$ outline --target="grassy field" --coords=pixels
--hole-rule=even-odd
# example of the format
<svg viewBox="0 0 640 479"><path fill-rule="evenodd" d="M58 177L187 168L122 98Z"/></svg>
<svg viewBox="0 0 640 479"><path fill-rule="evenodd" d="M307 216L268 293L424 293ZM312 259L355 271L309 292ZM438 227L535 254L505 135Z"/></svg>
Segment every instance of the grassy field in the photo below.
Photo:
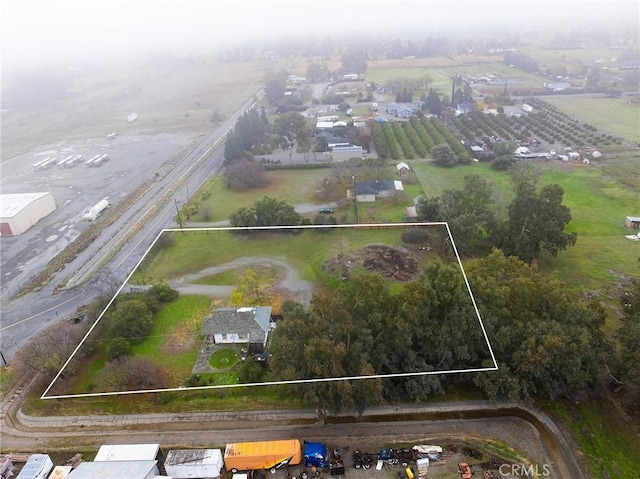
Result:
<svg viewBox="0 0 640 479"><path fill-rule="evenodd" d="M590 400L580 401L569 406L563 402L552 402L546 401L542 403L544 410L555 419L560 421L569 428L572 435L578 443L580 448L579 462L585 464L595 477L628 478L635 478L640 476L640 442L637 436L630 432L629 425L616 408L604 400Z"/></svg>
<svg viewBox="0 0 640 479"><path fill-rule="evenodd" d="M135 132L152 133L166 132L197 133L211 129L210 119L214 108L225 116L233 112L239 104L254 95L261 83L266 69L276 67L271 63L220 63L212 61L188 63L146 63L142 65L127 65L115 70L78 73L73 80L71 89L63 100L24 111L17 109L2 112L2 160L28 152L37 147L70 139L105 138L106 134L115 130L122 134ZM138 113L138 120L132 123L126 122L126 116L133 112ZM3 86L4 93L11 88L11 84Z"/></svg>
<svg viewBox="0 0 640 479"><path fill-rule="evenodd" d="M618 283L620 274L636 277L640 275L635 260L640 254L640 243L626 240L623 235L630 233L623 225L625 217L638 209L638 194L622 186L613 179L595 168L583 165L555 167L547 164L542 174L542 184L557 183L565 190L564 202L571 210L573 218L566 230L578 233L578 240L575 246L561 253L555 258L542 257L539 264L543 272L557 275L574 288L603 291ZM444 189L456 189L462 186L464 176L475 173L492 183L497 194L496 200L500 210L504 210L511 198L510 182L506 174L491 169L489 163L479 163L448 169L424 162L412 162L413 166L427 195L440 195Z"/></svg>
<svg viewBox="0 0 640 479"><path fill-rule="evenodd" d="M297 269L302 279L315 281L321 273L322 264L340 251L347 252L358 249L372 242L385 243L394 245L401 244L400 233L397 228L377 230L341 230L323 231L305 230L299 233L274 233L268 232L245 235L223 231L218 231L183 234L175 233L163 233L173 235L172 245L164 248L144 262L143 267L146 281L158 282L167 281L239 258L250 256L270 256L285 260ZM132 278L133 282L141 281L137 272Z"/></svg>
<svg viewBox="0 0 640 479"><path fill-rule="evenodd" d="M640 106L631 104L625 98L610 98L606 97L596 98L559 96L544 98L548 102L561 110L578 118L582 121L586 122L609 134L622 137L634 143L640 143Z"/></svg>
<svg viewBox="0 0 640 479"><path fill-rule="evenodd" d="M277 170L265 172L269 183L266 187L242 191L227 189L222 176L214 176L195 198L203 192L210 194L208 199L200 202L200 212L189 220L199 222L204 221L204 211L209 212L211 221L227 220L230 214L242 207L249 206L266 196L272 196L282 200L286 200L292 204L303 203L317 203L316 191L320 188L323 178L331 176L331 171L327 169L311 169L307 170Z"/></svg>

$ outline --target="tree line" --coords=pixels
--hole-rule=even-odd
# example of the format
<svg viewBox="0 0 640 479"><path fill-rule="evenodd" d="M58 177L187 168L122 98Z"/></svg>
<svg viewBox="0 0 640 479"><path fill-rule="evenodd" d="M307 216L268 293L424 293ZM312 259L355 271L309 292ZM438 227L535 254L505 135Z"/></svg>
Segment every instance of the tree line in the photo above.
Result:
<svg viewBox="0 0 640 479"><path fill-rule="evenodd" d="M564 192L561 186L553 183L539 188L540 171L531 163L517 163L509 172L513 187L514 197L507 207L506 218L494 200L494 190L488 182L477 175L469 175L464 178L464 186L460 189L446 189L440 196L421 197L417 209L419 221L435 222L440 221L447 222L459 252L466 255L494 247L501 249L506 256L515 256L530 265L543 252L555 256L561 251L573 245L577 240L577 234L573 232L568 233L564 231L571 219L570 209L562 203Z"/></svg>
<svg viewBox="0 0 640 479"><path fill-rule="evenodd" d="M460 271L456 265L436 262L429 265L420 278L404 286L399 293L394 294L379 274L364 272L354 274L336 289L315 294L309 312L293 302L283 305L283 317L275 331L271 347L270 376L276 380L315 379L443 371L493 366L493 362ZM521 399L533 396L551 398L566 397L590 384L607 345L600 331L605 315L601 307L565 286L540 274L536 267L494 249L488 256L470 261L465 269L499 367L499 371L447 376L438 374L403 377L333 381L294 385L295 391L324 415L347 411L363 412L367 407L384 402L417 402L445 391L448 386L461 382L472 383L492 399Z"/></svg>

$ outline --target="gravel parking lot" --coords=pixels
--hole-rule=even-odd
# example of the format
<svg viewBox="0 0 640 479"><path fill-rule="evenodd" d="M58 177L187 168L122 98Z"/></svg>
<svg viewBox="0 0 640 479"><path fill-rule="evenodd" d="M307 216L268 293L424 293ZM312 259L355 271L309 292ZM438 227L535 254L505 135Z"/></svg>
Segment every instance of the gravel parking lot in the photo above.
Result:
<svg viewBox="0 0 640 479"><path fill-rule="evenodd" d="M165 133L152 135L119 136L112 140L105 138L92 138L76 141L62 141L56 144L44 146L29 154L18 156L2 163L1 189L3 193L52 192L57 209L25 233L19 236L2 238L2 278L3 290L14 291L25 281L40 270L80 234L90 223L80 217L83 212L105 197L117 209L118 202L146 180L151 180L156 173L161 174L177 160L185 149L195 141L195 135ZM46 169L36 170L32 165L47 157L63 158L70 155L82 155L85 161L95 155L107 153L110 159L98 167L87 167L82 161L69 168L60 168L54 165Z"/></svg>

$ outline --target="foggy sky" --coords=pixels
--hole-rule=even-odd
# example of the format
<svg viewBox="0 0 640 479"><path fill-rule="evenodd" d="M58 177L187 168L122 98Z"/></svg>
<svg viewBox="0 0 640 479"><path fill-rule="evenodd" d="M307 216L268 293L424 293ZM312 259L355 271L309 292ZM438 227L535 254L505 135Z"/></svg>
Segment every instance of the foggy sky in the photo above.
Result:
<svg viewBox="0 0 640 479"><path fill-rule="evenodd" d="M599 23L633 21L637 25L640 9L638 0L589 1L571 0L538 0L534 2L515 0L447 0L261 0L2 0L1 13L2 66L50 64L62 61L71 63L86 56L116 56L148 49L188 49L209 50L244 39L272 38L277 35L325 35L368 32L402 37L404 32L419 30L427 37L459 32L514 31L539 28L552 24L559 28L592 28Z"/></svg>

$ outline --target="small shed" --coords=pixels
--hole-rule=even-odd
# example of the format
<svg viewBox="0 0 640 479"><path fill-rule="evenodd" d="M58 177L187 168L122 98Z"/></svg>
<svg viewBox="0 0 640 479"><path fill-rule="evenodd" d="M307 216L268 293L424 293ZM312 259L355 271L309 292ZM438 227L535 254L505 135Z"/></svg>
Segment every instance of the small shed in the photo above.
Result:
<svg viewBox="0 0 640 479"><path fill-rule="evenodd" d="M407 176L410 172L411 170L410 166L406 163L405 162L401 162L396 165L396 166L398 173L401 177Z"/></svg>
<svg viewBox="0 0 640 479"><path fill-rule="evenodd" d="M16 478L17 479L46 479L54 466L52 461L48 455L44 454L32 454L29 458Z"/></svg>
<svg viewBox="0 0 640 479"><path fill-rule="evenodd" d="M417 222L418 220L418 216L417 211L415 206L409 206L411 207L406 207L406 220L410 222Z"/></svg>
<svg viewBox="0 0 640 479"><path fill-rule="evenodd" d="M627 216L625 220L625 227L632 229L640 229L640 216Z"/></svg>
<svg viewBox="0 0 640 479"><path fill-rule="evenodd" d="M209 479L215 479L219 478L224 466L222 451L218 449L190 449L186 450L170 450L167 455L165 466L167 474L174 479L186 479L190 478Z"/></svg>

